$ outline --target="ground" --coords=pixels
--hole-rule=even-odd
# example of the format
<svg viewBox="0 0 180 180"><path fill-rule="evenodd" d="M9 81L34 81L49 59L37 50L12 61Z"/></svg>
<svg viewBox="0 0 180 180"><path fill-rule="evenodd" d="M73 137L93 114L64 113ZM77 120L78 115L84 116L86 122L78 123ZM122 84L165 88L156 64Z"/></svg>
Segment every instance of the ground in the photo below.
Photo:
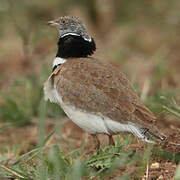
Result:
<svg viewBox="0 0 180 180"><path fill-rule="evenodd" d="M93 154L94 152L94 144L92 138L87 133L82 130L77 126L70 120L67 118L63 118L66 122L61 131L61 132L57 133L49 139L46 145L52 145L56 143L60 144L65 152L71 152L72 148L77 149L81 147L85 142L85 147L82 158L84 159ZM16 144L21 146L20 150L19 155L23 155L25 153L29 151L37 146L38 138L38 125L35 123L31 123L33 124L23 127L15 128L10 129L5 132L1 133L0 142L1 146L12 148ZM177 163L171 156L169 159L153 152L153 154L149 161L147 165L146 173L141 175L141 179L145 180L148 178L150 180L160 179L167 180L173 179L175 172L177 168ZM180 159L180 146L179 142L180 136L179 130L175 130L172 128L168 128L168 130L163 131L163 126L161 131L168 137L165 143L155 145L155 150L161 148L168 153L176 154L176 158ZM137 174L138 168L136 164L130 166L128 171L126 168L118 168L106 179L115 179L121 175L130 171L130 176L133 178ZM136 140L132 144L133 138L128 146L124 147L124 150L133 150L139 154L144 152L147 147L146 143ZM7 152L7 154L2 154L8 158L2 163L8 167L11 163L16 161L15 152ZM58 120L57 122L50 119L46 126L46 133L47 135L53 131L59 124ZM108 138L104 135L98 135L99 140L100 138L102 148L106 146L108 142ZM117 136L114 136L115 141ZM160 125L163 122L159 122ZM59 137L62 136L62 138Z"/></svg>
<svg viewBox="0 0 180 180"><path fill-rule="evenodd" d="M0 179L94 179L120 179L163 180L180 179L180 102L180 73L179 69L180 63L180 38L179 23L180 19L179 10L179 1L164 2L163 0L148 2L142 0L126 1L110 1L106 0L90 1L80 1L67 0L65 4L61 1L47 1L46 3L42 0L29 2L25 0L18 3L11 1L2 0L2 8L0 8L0 18L1 22L0 35L1 40L0 47L0 151ZM138 140L131 135L118 135L113 138L116 142L116 147L109 147L107 135L98 135L101 142L101 147L100 151L95 151L92 138L69 120L58 106L44 102L42 86L51 72L51 67L57 48L58 33L53 29L47 26L45 22L65 14L79 16L86 24L97 45L97 50L94 56L115 66L121 71L125 73L132 84L134 89L141 99L157 118L156 125L161 132L167 137L166 141L155 145L147 144Z"/></svg>

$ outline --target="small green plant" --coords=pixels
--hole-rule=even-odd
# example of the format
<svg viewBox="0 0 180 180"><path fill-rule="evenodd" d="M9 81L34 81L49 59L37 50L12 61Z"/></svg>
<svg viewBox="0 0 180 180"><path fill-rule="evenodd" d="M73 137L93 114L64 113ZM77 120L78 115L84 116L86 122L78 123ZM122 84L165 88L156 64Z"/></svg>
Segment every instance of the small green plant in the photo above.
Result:
<svg viewBox="0 0 180 180"><path fill-rule="evenodd" d="M152 95L147 97L145 101L145 105L146 103L147 105L154 113L159 114L161 113L166 109L163 107L168 106L169 106L169 100L170 102L173 97L174 97L175 93L176 92L172 91L165 92L158 90L160 91L155 91Z"/></svg>
<svg viewBox="0 0 180 180"><path fill-rule="evenodd" d="M176 99L171 98L173 99L170 100L165 97L160 97L163 99L165 99L163 100L167 102L165 103L167 104L163 105L163 109L170 114L174 115L175 116L180 120L180 110L179 106L175 100Z"/></svg>

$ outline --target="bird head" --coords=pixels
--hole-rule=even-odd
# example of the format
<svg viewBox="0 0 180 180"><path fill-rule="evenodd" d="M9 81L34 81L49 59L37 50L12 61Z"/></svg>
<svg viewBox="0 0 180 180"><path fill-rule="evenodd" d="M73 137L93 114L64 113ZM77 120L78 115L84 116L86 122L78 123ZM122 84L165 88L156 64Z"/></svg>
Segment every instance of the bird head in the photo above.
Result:
<svg viewBox="0 0 180 180"><path fill-rule="evenodd" d="M62 38L69 35L75 36L79 36L83 38L86 41L91 42L92 40L91 36L88 34L85 26L79 19L78 17L72 16L64 16L55 20L49 21L48 20L48 24L54 26L58 29L60 34L60 38Z"/></svg>

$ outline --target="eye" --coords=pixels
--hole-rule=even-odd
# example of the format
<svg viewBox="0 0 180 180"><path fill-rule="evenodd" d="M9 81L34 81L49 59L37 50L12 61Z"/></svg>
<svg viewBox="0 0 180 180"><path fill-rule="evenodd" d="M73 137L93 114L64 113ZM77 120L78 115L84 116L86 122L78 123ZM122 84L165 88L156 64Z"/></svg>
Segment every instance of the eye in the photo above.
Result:
<svg viewBox="0 0 180 180"><path fill-rule="evenodd" d="M62 23L65 24L65 20L62 20Z"/></svg>

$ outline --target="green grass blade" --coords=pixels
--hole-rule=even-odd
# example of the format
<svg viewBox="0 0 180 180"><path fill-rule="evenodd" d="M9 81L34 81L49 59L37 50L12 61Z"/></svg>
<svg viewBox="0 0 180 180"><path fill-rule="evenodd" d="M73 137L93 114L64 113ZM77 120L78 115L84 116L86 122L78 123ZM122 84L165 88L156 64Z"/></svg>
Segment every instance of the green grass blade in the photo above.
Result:
<svg viewBox="0 0 180 180"><path fill-rule="evenodd" d="M42 148L43 147L38 147L20 156L20 157L12 164L15 165L22 161L26 158L33 153L40 151Z"/></svg>
<svg viewBox="0 0 180 180"><path fill-rule="evenodd" d="M4 166L5 165L0 164L0 168L2 168L9 173L18 178L23 179L27 179L31 180L31 178L26 174L18 171L12 168Z"/></svg>
<svg viewBox="0 0 180 180"><path fill-rule="evenodd" d="M180 113L179 113L176 111L167 107L168 106L163 106L164 109L168 112L174 115L179 118L180 118Z"/></svg>

